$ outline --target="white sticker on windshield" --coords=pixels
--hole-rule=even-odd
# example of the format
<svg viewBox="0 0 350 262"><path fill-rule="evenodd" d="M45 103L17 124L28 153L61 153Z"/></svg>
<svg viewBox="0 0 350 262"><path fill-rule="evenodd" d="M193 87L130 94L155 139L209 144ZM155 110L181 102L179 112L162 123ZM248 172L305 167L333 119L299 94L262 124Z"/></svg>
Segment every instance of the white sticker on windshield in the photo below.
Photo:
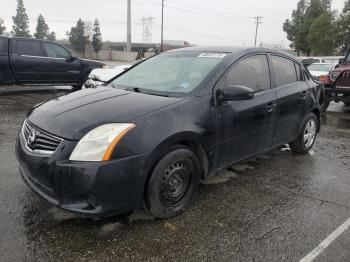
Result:
<svg viewBox="0 0 350 262"><path fill-rule="evenodd" d="M202 53L197 57L202 58L216 58L221 59L225 57L227 55L223 53Z"/></svg>

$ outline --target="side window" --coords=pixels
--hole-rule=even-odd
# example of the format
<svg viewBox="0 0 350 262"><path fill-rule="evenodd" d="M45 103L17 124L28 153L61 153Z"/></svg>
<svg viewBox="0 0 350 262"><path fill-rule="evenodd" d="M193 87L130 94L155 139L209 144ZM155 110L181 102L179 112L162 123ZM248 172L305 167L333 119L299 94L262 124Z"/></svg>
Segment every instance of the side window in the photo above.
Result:
<svg viewBox="0 0 350 262"><path fill-rule="evenodd" d="M294 63L292 60L285 58L277 56L272 55L271 58L272 64L275 72L276 82L277 86L281 86L286 85L297 82L297 76L295 68Z"/></svg>
<svg viewBox="0 0 350 262"><path fill-rule="evenodd" d="M0 55L4 55L8 54L7 46L8 40L9 39L0 37Z"/></svg>
<svg viewBox="0 0 350 262"><path fill-rule="evenodd" d="M43 56L41 48L41 45L39 41L30 41L24 40L26 41L18 41L17 44L17 51L19 55L40 56Z"/></svg>
<svg viewBox="0 0 350 262"><path fill-rule="evenodd" d="M66 59L70 57L70 53L67 50L60 46L55 44L47 43L44 42L43 44L44 48L46 51L48 57L58 58L62 58Z"/></svg>
<svg viewBox="0 0 350 262"><path fill-rule="evenodd" d="M266 55L255 55L244 59L234 66L228 74L226 79L226 83L232 85L239 85L249 87L256 91L261 91L270 89L271 85L270 80L270 75L268 63Z"/></svg>
<svg viewBox="0 0 350 262"><path fill-rule="evenodd" d="M297 81L302 81L304 80L302 76L301 69L301 68L299 64L295 63L295 65L297 76Z"/></svg>

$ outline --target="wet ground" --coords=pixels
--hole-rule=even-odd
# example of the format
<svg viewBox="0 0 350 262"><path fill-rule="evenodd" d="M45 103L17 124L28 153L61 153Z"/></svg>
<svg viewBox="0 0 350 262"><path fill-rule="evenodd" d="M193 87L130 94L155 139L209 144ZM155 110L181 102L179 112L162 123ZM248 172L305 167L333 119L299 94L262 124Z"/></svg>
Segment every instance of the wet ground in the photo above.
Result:
<svg viewBox="0 0 350 262"><path fill-rule="evenodd" d="M350 217L350 111L341 104L332 104L328 112L322 118L324 126L318 137L313 151L307 155L295 155L287 149L273 151L248 162L234 167L205 182L200 188L198 196L192 206L181 216L167 220L155 220L140 211L131 214L100 220L83 219L51 207L41 200L24 185L20 178L14 152L15 138L27 111L35 104L48 100L63 92L42 91L40 92L17 92L0 95L0 261L204 261L298 261L310 252L324 239ZM350 232L348 229L318 257L316 261L350 261Z"/></svg>

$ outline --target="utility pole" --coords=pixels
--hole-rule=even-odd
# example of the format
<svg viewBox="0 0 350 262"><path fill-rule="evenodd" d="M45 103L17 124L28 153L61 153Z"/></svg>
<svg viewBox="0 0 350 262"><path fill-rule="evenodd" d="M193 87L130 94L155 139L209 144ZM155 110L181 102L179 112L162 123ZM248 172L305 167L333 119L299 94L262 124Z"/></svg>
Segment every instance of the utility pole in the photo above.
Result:
<svg viewBox="0 0 350 262"><path fill-rule="evenodd" d="M164 20L164 0L162 0L162 11L161 26L161 50L159 51L163 52L164 50L164 41L163 36Z"/></svg>
<svg viewBox="0 0 350 262"><path fill-rule="evenodd" d="M127 0L127 43L126 50L127 52L131 52L131 0Z"/></svg>
<svg viewBox="0 0 350 262"><path fill-rule="evenodd" d="M264 17L260 16L255 16L257 17L252 17L256 20L255 24L256 22L256 26L255 39L255 43L254 45L256 48L257 44L258 30L259 24L263 23L260 21L260 20Z"/></svg>

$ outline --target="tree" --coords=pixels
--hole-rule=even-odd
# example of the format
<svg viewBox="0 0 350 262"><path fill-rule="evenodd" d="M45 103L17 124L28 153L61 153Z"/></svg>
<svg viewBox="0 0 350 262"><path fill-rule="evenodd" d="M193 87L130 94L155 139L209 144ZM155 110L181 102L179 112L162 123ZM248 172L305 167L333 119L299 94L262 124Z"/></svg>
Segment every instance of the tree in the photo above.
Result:
<svg viewBox="0 0 350 262"><path fill-rule="evenodd" d="M284 24L283 26L283 30L287 33L287 39L291 41L291 47L295 49L298 53L301 51L305 53L309 52L309 48L308 44L306 40L307 34L307 32L304 27L305 14L307 7L307 5L306 0L300 0L297 5L297 9L292 11L292 20L287 19Z"/></svg>
<svg viewBox="0 0 350 262"><path fill-rule="evenodd" d="M6 27L4 25L4 20L0 18L0 35L1 35L6 31Z"/></svg>
<svg viewBox="0 0 350 262"><path fill-rule="evenodd" d="M347 51L350 47L350 0L349 0L345 2L344 8L339 18L338 23L337 32L338 30L337 40L339 44L339 46L342 51L343 52Z"/></svg>
<svg viewBox="0 0 350 262"><path fill-rule="evenodd" d="M56 41L56 33L55 32L51 32L47 37L47 40L52 41Z"/></svg>
<svg viewBox="0 0 350 262"><path fill-rule="evenodd" d="M49 27L45 21L45 20L42 14L40 14L37 20L36 33L34 35L35 38L40 39L47 39L49 34Z"/></svg>
<svg viewBox="0 0 350 262"><path fill-rule="evenodd" d="M334 14L331 12L326 12L318 17L313 23L310 28L310 32L308 36L308 41L310 45L312 51L314 55L332 55L334 51L336 44L336 26Z"/></svg>
<svg viewBox="0 0 350 262"><path fill-rule="evenodd" d="M297 5L297 9L292 11L292 20L287 19L283 25L283 29L287 34L287 38L292 42L291 47L295 49L299 52L301 51L309 56L312 50L308 36L310 32L311 27L316 20L323 14L327 12L330 12L331 2L330 0L300 0Z"/></svg>
<svg viewBox="0 0 350 262"><path fill-rule="evenodd" d="M23 0L17 0L17 5L16 16L14 16L12 17L14 25L13 24L13 29L12 34L17 37L31 37L29 29L29 21L27 13L26 15L26 10L24 6Z"/></svg>
<svg viewBox="0 0 350 262"><path fill-rule="evenodd" d="M97 57L97 56L100 50L101 52L102 46L102 36L101 34L99 21L96 17L94 24L92 40L92 45Z"/></svg>
<svg viewBox="0 0 350 262"><path fill-rule="evenodd" d="M84 22L80 19L79 19L76 26L71 28L71 30L69 36L69 40L74 50L80 53L85 57L85 53L87 44L89 43L88 38L84 33Z"/></svg>

